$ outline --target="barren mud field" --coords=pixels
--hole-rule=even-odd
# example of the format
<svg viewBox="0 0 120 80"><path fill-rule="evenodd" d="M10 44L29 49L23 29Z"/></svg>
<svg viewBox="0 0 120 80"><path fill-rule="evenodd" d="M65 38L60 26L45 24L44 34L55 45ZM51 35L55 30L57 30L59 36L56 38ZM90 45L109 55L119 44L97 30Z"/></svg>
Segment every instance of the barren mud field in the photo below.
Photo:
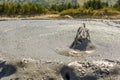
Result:
<svg viewBox="0 0 120 80"><path fill-rule="evenodd" d="M67 64L71 62L78 61L88 61L99 60L108 59L118 61L120 61L120 20L106 20L98 19L100 20L95 19L89 20L91 19L78 19L74 20L24 20L0 21L0 55L1 61L6 61L16 67L16 73L13 74L9 76L2 76L0 71L1 80L62 80L58 75L60 74L55 72L59 72L59 68L57 71L56 68L61 64ZM75 37L77 30L81 25L82 27L82 23L85 23L87 28L89 29L91 40L93 44L94 44L96 48L94 52L92 53L83 53L81 54L83 55L74 57L72 56L61 55L65 53L65 52L70 50L69 47L72 43ZM118 79L105 79L108 80L119 80L120 78ZM25 65L20 61L25 61ZM29 66L27 69L27 62ZM96 79L89 79L92 80L98 80ZM29 61L33 61L30 64ZM56 78L50 78L54 76ZM62 54L58 54L61 53L63 53ZM28 62L26 60L27 58Z"/></svg>

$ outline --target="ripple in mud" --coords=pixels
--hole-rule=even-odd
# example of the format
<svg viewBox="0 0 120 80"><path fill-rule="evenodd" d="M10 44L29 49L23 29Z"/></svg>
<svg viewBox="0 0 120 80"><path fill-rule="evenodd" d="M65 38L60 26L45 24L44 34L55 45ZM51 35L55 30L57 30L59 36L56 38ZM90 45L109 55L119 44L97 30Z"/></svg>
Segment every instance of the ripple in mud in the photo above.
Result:
<svg viewBox="0 0 120 80"><path fill-rule="evenodd" d="M58 52L58 54L66 56L75 57L83 57L88 54L85 53L87 52L77 50L69 49L70 50L66 50Z"/></svg>

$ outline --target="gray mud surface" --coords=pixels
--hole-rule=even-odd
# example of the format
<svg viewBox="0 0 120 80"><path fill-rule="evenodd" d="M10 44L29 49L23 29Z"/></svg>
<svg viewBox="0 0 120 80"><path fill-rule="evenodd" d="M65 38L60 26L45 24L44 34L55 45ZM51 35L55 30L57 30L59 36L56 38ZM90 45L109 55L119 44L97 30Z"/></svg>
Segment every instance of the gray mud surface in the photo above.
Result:
<svg viewBox="0 0 120 80"><path fill-rule="evenodd" d="M65 80L61 77L63 76L60 74L60 69L63 65L67 65L69 63L76 61L82 62L83 60L84 62L95 61L105 59L111 60L120 61L120 32L120 20L84 20L80 19L78 20L30 20L4 21L0 21L0 70L1 68L0 75L0 80ZM86 23L87 28L90 30L91 40L96 49L93 53L88 53L88 54L80 52L80 54L80 56L75 56L79 54L71 54L74 56L68 56L68 52L72 50L69 48L75 37L78 28L80 25L81 27L83 22ZM93 79L95 77L95 80L119 80L120 77L118 73L114 75L107 75L105 78L101 77L98 79L95 76L92 77ZM81 68L89 69L95 71L97 71L94 69L90 69L94 67L95 66L93 66L89 68L83 67ZM84 75L83 80L85 80L86 77L90 79L91 76L85 76ZM80 72L76 72L76 74L78 73ZM79 76L81 80L81 78L79 75L78 78Z"/></svg>
<svg viewBox="0 0 120 80"><path fill-rule="evenodd" d="M0 21L0 54L5 56L11 59L24 58L30 58L38 60L46 61L59 62L70 62L76 60L83 60L88 59L86 60L101 59L107 59L120 60L120 36L120 20L115 21L109 20L84 20L80 19L78 20L30 20L4 21ZM58 52L61 51L69 50L69 47L73 41L76 34L76 32L79 26L82 26L83 21L85 23L86 23L87 28L90 30L91 39L92 43L96 46L96 51L93 52L95 53L89 54L85 57L71 57L60 55L59 56Z"/></svg>

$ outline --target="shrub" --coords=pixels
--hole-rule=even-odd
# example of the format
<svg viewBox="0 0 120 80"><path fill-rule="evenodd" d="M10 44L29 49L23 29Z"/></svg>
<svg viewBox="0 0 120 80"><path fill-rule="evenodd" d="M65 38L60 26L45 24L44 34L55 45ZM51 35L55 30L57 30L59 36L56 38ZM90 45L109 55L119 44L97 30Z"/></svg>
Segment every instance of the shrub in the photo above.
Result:
<svg viewBox="0 0 120 80"><path fill-rule="evenodd" d="M77 9L67 9L69 10L65 10L60 13L61 17L63 15L67 15L74 16L79 14L81 12Z"/></svg>
<svg viewBox="0 0 120 80"><path fill-rule="evenodd" d="M65 10L60 13L60 15L64 15L77 16L83 16L86 15L84 16L88 15L89 15L89 16L93 14L93 10L91 8L89 9L80 8L78 9L71 9Z"/></svg>
<svg viewBox="0 0 120 80"><path fill-rule="evenodd" d="M118 10L111 8L102 8L104 9L95 10L93 16L97 16L110 15L115 15L120 14L120 12Z"/></svg>

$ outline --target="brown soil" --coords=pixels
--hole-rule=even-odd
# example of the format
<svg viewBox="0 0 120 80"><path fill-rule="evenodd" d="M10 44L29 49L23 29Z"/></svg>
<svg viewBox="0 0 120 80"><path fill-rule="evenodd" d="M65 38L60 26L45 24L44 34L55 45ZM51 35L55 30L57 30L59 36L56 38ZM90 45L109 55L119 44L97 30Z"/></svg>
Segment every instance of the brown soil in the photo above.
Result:
<svg viewBox="0 0 120 80"><path fill-rule="evenodd" d="M58 14L49 14L45 15L38 15L34 16L30 15L24 15L10 16L12 17L8 16L2 16L0 17L0 21L13 20L44 20L48 19L46 20L55 19L77 19L75 18L79 19L83 19L85 18L89 19L87 18L92 19L120 19L120 15L116 15L106 16L71 16L69 15L61 16Z"/></svg>

